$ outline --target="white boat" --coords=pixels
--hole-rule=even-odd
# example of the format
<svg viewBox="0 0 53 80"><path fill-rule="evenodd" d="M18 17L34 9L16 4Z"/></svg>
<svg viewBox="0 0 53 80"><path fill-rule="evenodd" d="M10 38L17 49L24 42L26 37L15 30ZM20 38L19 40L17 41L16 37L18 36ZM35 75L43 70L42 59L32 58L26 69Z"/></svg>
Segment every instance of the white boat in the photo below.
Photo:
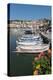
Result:
<svg viewBox="0 0 53 80"><path fill-rule="evenodd" d="M16 49L17 52L27 52L30 53L28 52L32 53L30 52L36 53L48 50L49 48L49 44L45 44L44 45L43 40L39 34L38 35L34 35L30 34L32 35L23 35L20 39L16 41L17 46Z"/></svg>

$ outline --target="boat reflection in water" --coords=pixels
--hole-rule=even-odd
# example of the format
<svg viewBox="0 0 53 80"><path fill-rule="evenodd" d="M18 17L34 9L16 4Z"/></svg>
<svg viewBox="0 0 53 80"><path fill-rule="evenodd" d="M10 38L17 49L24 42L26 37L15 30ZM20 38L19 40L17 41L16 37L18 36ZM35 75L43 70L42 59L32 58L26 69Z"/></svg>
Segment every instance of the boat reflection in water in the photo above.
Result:
<svg viewBox="0 0 53 80"><path fill-rule="evenodd" d="M43 44L43 40L39 34L34 34L36 35L32 34L26 34L24 35L20 38L17 40L16 41L17 46L16 47L16 51L18 52L22 52L20 53L25 52L32 53L30 52L37 53L48 50L49 48L49 42L48 44L44 43Z"/></svg>

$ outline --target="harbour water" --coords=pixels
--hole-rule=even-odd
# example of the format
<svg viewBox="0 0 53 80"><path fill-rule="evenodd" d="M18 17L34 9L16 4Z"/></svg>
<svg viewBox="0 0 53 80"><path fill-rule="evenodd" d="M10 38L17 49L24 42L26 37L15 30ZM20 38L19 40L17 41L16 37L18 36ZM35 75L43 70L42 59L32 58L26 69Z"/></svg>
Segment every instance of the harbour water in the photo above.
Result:
<svg viewBox="0 0 53 80"><path fill-rule="evenodd" d="M22 76L27 75L32 75L32 68L33 70L32 66L32 62L33 56L28 54L23 54L17 55L17 53L12 51L15 51L16 47L16 38L17 38L15 33L13 32L11 33L10 31L9 41L10 39L10 51L9 55L10 53L9 59L10 57L9 61L10 65L9 68L9 72L10 76L20 76L24 75Z"/></svg>

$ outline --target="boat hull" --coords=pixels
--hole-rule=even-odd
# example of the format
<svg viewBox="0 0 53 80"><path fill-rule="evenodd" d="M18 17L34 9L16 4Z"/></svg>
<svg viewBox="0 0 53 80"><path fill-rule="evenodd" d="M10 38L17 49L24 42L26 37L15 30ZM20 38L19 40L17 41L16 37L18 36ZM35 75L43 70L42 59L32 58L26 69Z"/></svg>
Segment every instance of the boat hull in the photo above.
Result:
<svg viewBox="0 0 53 80"><path fill-rule="evenodd" d="M37 53L41 52L46 51L49 49L49 44L43 44L41 45L37 45L31 46L33 45L26 46L26 45L18 47L16 47L16 51L19 52L29 52L27 53L31 52L29 53L33 52L31 53Z"/></svg>

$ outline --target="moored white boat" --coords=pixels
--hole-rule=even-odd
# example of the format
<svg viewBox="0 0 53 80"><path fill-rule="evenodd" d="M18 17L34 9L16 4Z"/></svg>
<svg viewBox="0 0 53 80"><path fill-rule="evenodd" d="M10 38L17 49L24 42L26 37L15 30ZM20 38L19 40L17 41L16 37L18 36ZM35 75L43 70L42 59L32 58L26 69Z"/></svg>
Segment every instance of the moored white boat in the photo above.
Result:
<svg viewBox="0 0 53 80"><path fill-rule="evenodd" d="M17 46L16 49L17 52L25 52L30 53L28 52L33 53L31 52L36 53L37 53L48 50L49 48L49 44L44 44L42 39L40 35L26 35L22 36L19 40L16 41Z"/></svg>

